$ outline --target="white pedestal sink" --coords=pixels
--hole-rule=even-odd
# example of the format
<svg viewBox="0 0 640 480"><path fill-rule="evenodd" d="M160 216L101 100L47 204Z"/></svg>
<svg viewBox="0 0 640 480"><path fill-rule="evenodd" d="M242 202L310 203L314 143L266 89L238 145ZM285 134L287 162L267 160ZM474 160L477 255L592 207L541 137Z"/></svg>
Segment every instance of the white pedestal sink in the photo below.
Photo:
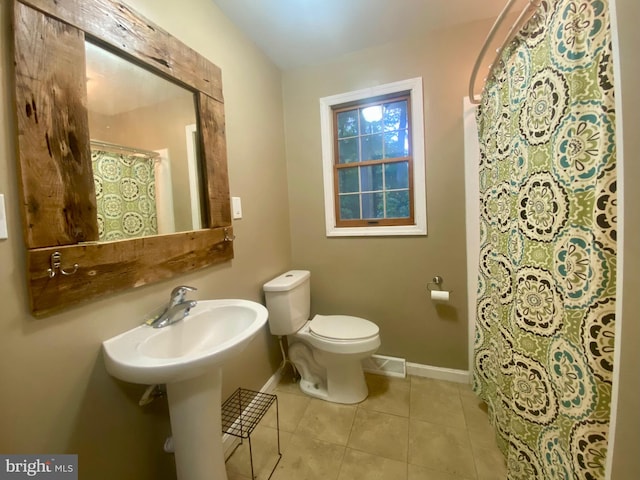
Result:
<svg viewBox="0 0 640 480"><path fill-rule="evenodd" d="M166 384L175 452L176 469L179 480L227 480L222 445L221 420L221 365L228 359L241 352L267 321L268 313L264 306L248 300L226 299L199 301L186 318L172 325L157 330L144 324L103 342L104 358L107 371L113 376L122 380L142 384Z"/></svg>

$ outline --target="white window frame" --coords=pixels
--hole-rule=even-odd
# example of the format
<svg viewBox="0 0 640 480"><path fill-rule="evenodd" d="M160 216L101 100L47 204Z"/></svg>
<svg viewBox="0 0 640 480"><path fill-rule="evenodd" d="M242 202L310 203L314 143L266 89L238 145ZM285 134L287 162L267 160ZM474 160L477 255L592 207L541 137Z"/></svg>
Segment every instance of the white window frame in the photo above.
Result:
<svg viewBox="0 0 640 480"><path fill-rule="evenodd" d="M320 98L321 132L324 189L326 233L327 237L356 236L396 236L427 235L426 208L426 184L423 111L422 77L417 77L409 79L336 95ZM334 163L334 150L333 106L389 94L399 93L409 91L411 96L411 129L413 164L414 225L341 227L336 227L335 208L334 175L333 171Z"/></svg>

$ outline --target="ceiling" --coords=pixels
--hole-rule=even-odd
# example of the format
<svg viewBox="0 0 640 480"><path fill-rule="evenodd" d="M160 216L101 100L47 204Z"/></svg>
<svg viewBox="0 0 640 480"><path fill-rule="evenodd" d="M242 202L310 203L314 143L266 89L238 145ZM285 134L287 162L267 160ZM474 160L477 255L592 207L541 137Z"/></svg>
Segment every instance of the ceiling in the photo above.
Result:
<svg viewBox="0 0 640 480"><path fill-rule="evenodd" d="M283 70L292 69L320 63L337 56L391 42L428 31L483 19L496 19L508 0L253 0L212 0L226 16Z"/></svg>

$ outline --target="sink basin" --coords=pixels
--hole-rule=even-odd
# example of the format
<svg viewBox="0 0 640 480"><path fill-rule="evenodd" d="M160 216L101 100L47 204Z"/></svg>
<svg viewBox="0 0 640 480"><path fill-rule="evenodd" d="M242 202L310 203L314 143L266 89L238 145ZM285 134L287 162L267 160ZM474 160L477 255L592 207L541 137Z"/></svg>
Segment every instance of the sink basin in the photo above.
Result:
<svg viewBox="0 0 640 480"><path fill-rule="evenodd" d="M248 343L267 321L268 314L266 308L260 304L251 301L238 299L199 301L188 316L182 320L166 327L157 329L146 325L141 325L103 342L106 370L115 377L128 382L146 384L170 383L196 377L204 373L211 365L220 364L243 350Z"/></svg>
<svg viewBox="0 0 640 480"><path fill-rule="evenodd" d="M179 480L227 480L221 436L221 400L222 366L225 361L241 352L267 321L268 313L265 307L252 301L236 299L198 301L187 317L167 327L156 329L146 325L139 326L103 342L103 350L106 369L113 376L127 382L148 384L166 383L177 474Z"/></svg>

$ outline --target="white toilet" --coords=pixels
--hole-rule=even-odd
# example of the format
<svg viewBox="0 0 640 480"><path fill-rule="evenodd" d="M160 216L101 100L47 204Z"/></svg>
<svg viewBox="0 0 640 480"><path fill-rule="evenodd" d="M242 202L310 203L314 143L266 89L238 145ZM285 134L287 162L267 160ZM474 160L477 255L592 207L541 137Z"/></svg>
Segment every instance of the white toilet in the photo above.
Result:
<svg viewBox="0 0 640 480"><path fill-rule="evenodd" d="M269 317L269 326L272 334L280 337L288 336L289 358L301 375L300 386L301 390L311 396L335 403L351 404L360 402L367 397L368 391L362 367L362 360L373 354L380 346L379 327L373 323L358 317L339 315L316 315L309 321L310 307L310 271L291 270L264 284L264 289Z"/></svg>

